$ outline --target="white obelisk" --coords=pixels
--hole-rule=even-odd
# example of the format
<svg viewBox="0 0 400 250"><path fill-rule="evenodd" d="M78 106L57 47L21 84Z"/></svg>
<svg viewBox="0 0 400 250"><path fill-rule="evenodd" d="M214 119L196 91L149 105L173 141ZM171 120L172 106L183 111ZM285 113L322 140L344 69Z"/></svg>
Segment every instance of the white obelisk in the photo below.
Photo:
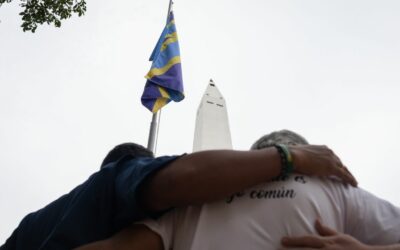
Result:
<svg viewBox="0 0 400 250"><path fill-rule="evenodd" d="M193 152L205 150L218 149L232 149L232 144L230 131L226 103L220 92L211 79L203 96L197 112L193 148Z"/></svg>

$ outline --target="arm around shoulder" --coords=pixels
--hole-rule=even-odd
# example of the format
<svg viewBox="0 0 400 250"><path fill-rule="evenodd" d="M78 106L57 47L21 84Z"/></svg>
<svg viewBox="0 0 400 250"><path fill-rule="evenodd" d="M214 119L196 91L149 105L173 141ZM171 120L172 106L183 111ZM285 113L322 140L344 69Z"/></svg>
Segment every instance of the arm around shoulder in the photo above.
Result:
<svg viewBox="0 0 400 250"><path fill-rule="evenodd" d="M145 209L152 212L165 210L171 207L201 204L211 201L222 199L231 194L242 190L246 188L271 179L279 175L281 165L279 156L275 148L262 149L264 150L250 151L216 150L199 152L183 156L171 163L166 167L158 171L147 180L143 184L139 198L141 203Z"/></svg>
<svg viewBox="0 0 400 250"><path fill-rule="evenodd" d="M280 175L282 166L281 159L276 147L269 147L264 149L248 151L222 150L214 150L198 152L186 155L174 161L167 166L156 172L147 180L143 183L139 198L140 202L145 209L152 212L160 211L177 206L195 205L222 199L231 194L272 179ZM322 176L334 175L353 185L357 185L355 179L344 167L337 156L327 146L304 145L289 147L293 157L293 163L297 172L304 174Z"/></svg>

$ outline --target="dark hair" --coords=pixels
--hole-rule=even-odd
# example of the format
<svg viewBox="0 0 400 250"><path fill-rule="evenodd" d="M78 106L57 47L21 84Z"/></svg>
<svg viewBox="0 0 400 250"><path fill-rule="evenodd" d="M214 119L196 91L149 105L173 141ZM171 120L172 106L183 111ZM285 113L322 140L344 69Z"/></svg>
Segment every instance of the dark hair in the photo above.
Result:
<svg viewBox="0 0 400 250"><path fill-rule="evenodd" d="M273 146L274 144L278 144L278 143L286 145L307 145L309 144L305 138L298 134L292 131L284 129L285 130L276 131L269 134L263 136L254 143L251 147L252 150L256 149L260 149Z"/></svg>
<svg viewBox="0 0 400 250"><path fill-rule="evenodd" d="M110 151L104 159L101 165L101 168L110 163L118 160L124 156L129 155L135 158L136 157L154 157L153 153L151 151L144 147L138 144L130 142L126 143L123 143L116 146Z"/></svg>

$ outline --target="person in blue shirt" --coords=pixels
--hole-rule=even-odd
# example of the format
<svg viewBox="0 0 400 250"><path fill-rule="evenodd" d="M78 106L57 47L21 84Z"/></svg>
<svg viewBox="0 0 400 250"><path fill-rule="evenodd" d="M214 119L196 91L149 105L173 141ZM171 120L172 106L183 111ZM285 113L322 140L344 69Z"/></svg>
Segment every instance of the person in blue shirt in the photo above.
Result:
<svg viewBox="0 0 400 250"><path fill-rule="evenodd" d="M105 158L99 171L93 174L83 183L43 208L26 216L5 243L0 250L18 249L71 249L92 242L108 238L134 222L147 217L156 218L173 207L200 204L220 199L228 195L269 180L280 175L283 170L280 154L275 147L256 151L214 150L176 156L166 156L154 158L153 153L136 143L125 143L115 147ZM305 145L288 147L293 158L293 163L297 172L322 176L334 175L353 185L357 185L356 181L337 156L326 146Z"/></svg>

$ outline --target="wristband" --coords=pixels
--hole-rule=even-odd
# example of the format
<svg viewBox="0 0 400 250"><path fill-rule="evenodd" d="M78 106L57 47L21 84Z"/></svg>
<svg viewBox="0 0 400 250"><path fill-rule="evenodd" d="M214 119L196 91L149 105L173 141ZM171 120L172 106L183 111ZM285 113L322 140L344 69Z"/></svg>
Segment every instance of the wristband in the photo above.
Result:
<svg viewBox="0 0 400 250"><path fill-rule="evenodd" d="M282 167L281 168L281 172L280 176L281 176L285 177L289 175L294 171L293 160L291 153L287 146L282 144L274 144L274 146L277 150L280 156L281 163Z"/></svg>

